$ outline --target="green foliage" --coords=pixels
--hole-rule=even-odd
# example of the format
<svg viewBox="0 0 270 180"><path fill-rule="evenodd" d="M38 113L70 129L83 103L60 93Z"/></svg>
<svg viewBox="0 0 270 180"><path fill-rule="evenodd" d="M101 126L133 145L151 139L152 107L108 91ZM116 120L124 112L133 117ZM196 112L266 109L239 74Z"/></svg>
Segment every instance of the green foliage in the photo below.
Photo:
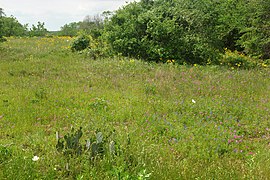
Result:
<svg viewBox="0 0 270 180"><path fill-rule="evenodd" d="M87 56L91 58L92 59L104 58L108 57L112 57L113 53L112 54L111 49L110 47L106 41L107 40L104 40L102 36L95 39L94 38L91 42L89 47L86 51Z"/></svg>
<svg viewBox="0 0 270 180"><path fill-rule="evenodd" d="M185 6L186 3L175 1L166 1L160 0L158 1L145 1L130 3L122 9L118 10L106 24L105 29L109 41L115 51L127 56L137 57L153 61L160 61L160 59L166 61L170 59L174 59L182 64L184 62L193 64L198 63L203 64L209 59L215 59L218 55L218 51L215 50L216 46L215 47L216 42L212 42L213 39L208 31L210 31L209 25L210 19L207 17L201 20L194 19L194 17L201 17L204 10L199 8L191 10L189 6ZM188 2L191 6L192 2ZM209 12L210 16L212 12Z"/></svg>
<svg viewBox="0 0 270 180"><path fill-rule="evenodd" d="M45 28L45 24L44 22L40 23L42 22L38 22L37 26L33 25L32 26L32 27L29 32L29 36L32 37L37 36L35 37L40 37L44 36L43 37L47 35L48 34L48 30Z"/></svg>
<svg viewBox="0 0 270 180"><path fill-rule="evenodd" d="M270 59L270 15L269 11L270 7L270 1L268 0L255 0L251 1L248 1L248 2L245 7L245 11L246 15L244 18L243 23L244 21L244 26L241 30L243 34L243 35L239 41L239 42L244 48L245 52L252 55L260 58L261 59Z"/></svg>
<svg viewBox="0 0 270 180"><path fill-rule="evenodd" d="M80 129L75 132L74 133L74 128L71 129L71 135L69 132L68 134L64 136L64 140L60 138L59 139L58 131L56 135L58 141L56 147L57 151L62 152L65 156L74 155L80 155L82 152L82 146L80 143L80 138L81 138L83 134L82 131L82 127L80 127Z"/></svg>
<svg viewBox="0 0 270 180"><path fill-rule="evenodd" d="M91 58L92 59L97 59L109 57L113 55L113 54L111 51L111 49L107 42L106 42L102 36L98 37L99 38L94 38L90 35L85 35L87 34L83 33L77 37L72 41L71 45L71 49L73 52L76 51L80 51L80 53L82 53L87 57Z"/></svg>
<svg viewBox="0 0 270 180"><path fill-rule="evenodd" d="M14 36L22 36L26 35L27 29L27 25L23 25L19 23L17 19L13 16L7 17L6 16L3 9L1 7L0 10L0 42L2 42L6 41L6 38L4 38L4 36L7 37Z"/></svg>
<svg viewBox="0 0 270 180"><path fill-rule="evenodd" d="M94 38L96 38L100 37L103 29L103 23L104 23L101 15L97 15L93 16L86 16L83 21L77 22L73 22L65 25L61 27L61 29L58 34L58 35L65 36L76 36L78 33L83 32L90 35Z"/></svg>
<svg viewBox="0 0 270 180"><path fill-rule="evenodd" d="M4 36L8 37L13 36L25 36L27 32L27 26L25 25L20 24L16 18L12 16L11 17L7 17L3 16L4 17L0 17L0 36Z"/></svg>
<svg viewBox="0 0 270 180"><path fill-rule="evenodd" d="M8 148L1 145L0 146L0 167L2 163L7 163L8 160L12 158L12 151Z"/></svg>
<svg viewBox="0 0 270 180"><path fill-rule="evenodd" d="M87 140L85 145L81 144L80 140L83 134L82 130L82 127L79 129L75 132L74 128L71 129L71 132L64 136L64 139L59 137L58 131L56 134L57 142L57 143L56 147L57 151L63 153L63 155L69 158L74 155L79 156L77 155L82 155L82 153L86 153L90 151L91 160L98 156L102 156L106 154L111 154L111 155L115 154L115 142L113 141L109 142L105 142L103 136L104 135L100 132L96 133L95 138L91 137ZM104 147L106 145L108 148ZM107 151L109 152L104 152Z"/></svg>
<svg viewBox="0 0 270 180"><path fill-rule="evenodd" d="M0 37L0 44L2 42L6 42L8 40L4 37Z"/></svg>
<svg viewBox="0 0 270 180"><path fill-rule="evenodd" d="M232 68L240 68L249 69L257 67L259 67L258 64L258 62L254 59L243 54L241 52L235 51L232 52L232 51L226 49L223 58L221 58L221 64L227 66L231 67Z"/></svg>
<svg viewBox="0 0 270 180"><path fill-rule="evenodd" d="M72 43L71 46L71 50L74 51L81 51L89 47L90 41L91 41L91 37L84 34L80 35L77 37L76 38Z"/></svg>
<svg viewBox="0 0 270 180"><path fill-rule="evenodd" d="M261 60L250 57L242 53L237 51L233 51L226 49L225 48L225 53L221 59L220 62L221 65L224 65L229 67L233 69L237 68L244 69L261 68L265 68L269 65L266 62Z"/></svg>
<svg viewBox="0 0 270 180"><path fill-rule="evenodd" d="M63 26L61 28L60 33L59 31L58 35L63 36L76 36L79 30L79 23L75 22L71 22L73 23L66 24Z"/></svg>
<svg viewBox="0 0 270 180"><path fill-rule="evenodd" d="M94 16L86 16L82 22L79 22L79 29L91 35L95 39L101 36L102 30L104 26L104 24L103 19L101 15L96 15Z"/></svg>
<svg viewBox="0 0 270 180"><path fill-rule="evenodd" d="M142 178L159 179L240 179L244 177L248 179L269 179L270 169L269 139L270 133L269 112L270 108L269 83L269 68L242 69L237 67L233 71L227 68L213 65L206 66L194 65L178 65L171 59L165 63L151 63L122 57L102 58L97 61L91 61L80 53L73 53L68 49L70 37L19 38L10 37L7 42L1 44L0 51L0 158L3 162L0 166L0 179L137 179ZM57 152L56 147L55 132L58 131L74 140L78 131L82 127L83 134L75 147L82 147L82 154L76 154L76 148L69 148L69 155L64 155L63 151ZM74 131L70 132L71 123L74 127ZM61 137L65 147L66 139ZM94 143L99 144L100 149L95 147Z"/></svg>
<svg viewBox="0 0 270 180"><path fill-rule="evenodd" d="M159 0L154 1L150 0L131 3L118 10L105 24L105 35L112 47L117 53L121 53L125 56L129 56L152 61L166 61L174 58L178 63L205 64L210 60L218 64L219 55L225 47L231 50L243 51L247 54L253 56L257 56L263 59L269 58L269 1L258 0L252 1L218 1L204 0L200 1L182 0L171 1Z"/></svg>

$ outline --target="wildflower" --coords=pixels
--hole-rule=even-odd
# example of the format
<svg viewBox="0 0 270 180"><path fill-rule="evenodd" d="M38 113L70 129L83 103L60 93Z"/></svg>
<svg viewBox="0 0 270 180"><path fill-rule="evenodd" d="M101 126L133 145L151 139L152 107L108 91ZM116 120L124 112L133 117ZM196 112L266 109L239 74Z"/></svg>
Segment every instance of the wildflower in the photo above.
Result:
<svg viewBox="0 0 270 180"><path fill-rule="evenodd" d="M234 140L228 139L228 144L232 143Z"/></svg>
<svg viewBox="0 0 270 180"><path fill-rule="evenodd" d="M38 161L39 159L39 157L37 156L35 156L31 159L34 161Z"/></svg>
<svg viewBox="0 0 270 180"><path fill-rule="evenodd" d="M192 98L192 103L196 104L195 103L197 102L193 99Z"/></svg>
<svg viewBox="0 0 270 180"><path fill-rule="evenodd" d="M266 68L267 66L267 64L263 63L262 62L262 67Z"/></svg>

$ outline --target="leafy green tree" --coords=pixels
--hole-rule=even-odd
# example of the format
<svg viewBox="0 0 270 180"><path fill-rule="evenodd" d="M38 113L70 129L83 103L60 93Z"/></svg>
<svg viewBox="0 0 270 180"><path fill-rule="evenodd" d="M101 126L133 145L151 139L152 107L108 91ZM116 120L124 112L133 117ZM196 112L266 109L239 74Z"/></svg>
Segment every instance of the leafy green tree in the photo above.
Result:
<svg viewBox="0 0 270 180"><path fill-rule="evenodd" d="M243 34L240 39L239 42L244 48L246 53L256 56L262 59L270 59L270 1L268 0L250 0L246 2L247 5L245 11L246 15L244 19L243 20L244 25L242 29Z"/></svg>
<svg viewBox="0 0 270 180"><path fill-rule="evenodd" d="M74 36L78 34L79 32L83 32L89 34L94 38L97 38L102 35L101 34L104 27L104 23L103 16L110 14L107 11L104 15L86 16L83 21L78 22L74 22L67 24L64 25L61 29L59 33L59 35L63 35Z"/></svg>
<svg viewBox="0 0 270 180"><path fill-rule="evenodd" d="M33 25L32 24L32 28L30 30L29 35L32 36L45 36L48 32L49 31L45 28L45 24L44 22L40 23L42 22L38 22L37 26Z"/></svg>
<svg viewBox="0 0 270 180"><path fill-rule="evenodd" d="M115 51L127 56L138 57L149 60L154 61L174 59L181 63L185 62L192 63L205 63L209 59L214 59L217 55L216 46L221 43L210 35L212 30L209 26L208 28L209 23L215 24L215 21L210 21L211 17L215 17L213 11L204 16L203 3L197 4L192 1L188 2L180 0L178 1L158 0L154 1L150 0L143 0L145 1L131 3L116 12L105 24L105 31L109 42ZM194 6L197 6L201 5L202 7L194 9ZM200 19L195 19L195 17L199 17Z"/></svg>
<svg viewBox="0 0 270 180"><path fill-rule="evenodd" d="M62 29L60 30L59 35L64 36L76 36L79 30L80 24L81 23L73 22L72 23L66 24L60 28Z"/></svg>
<svg viewBox="0 0 270 180"><path fill-rule="evenodd" d="M128 56L139 57L145 59L154 61L170 59L178 60L178 62L197 63L203 64L210 60L215 62L219 57L220 53L224 53L224 48L245 52L247 54L265 59L269 58L270 46L270 24L270 0L223 0L219 1L207 0L193 1L195 0L142 0L139 2L132 2L118 10L108 19L106 20L104 33L115 52Z"/></svg>
<svg viewBox="0 0 270 180"><path fill-rule="evenodd" d="M3 35L8 37L13 36L22 36L26 35L27 30L25 26L19 23L17 19L13 16L9 16L11 17L2 17L2 27Z"/></svg>
<svg viewBox="0 0 270 180"><path fill-rule="evenodd" d="M92 37L97 38L100 36L101 36L102 29L104 28L104 23L103 19L101 15L95 15L93 16L86 16L82 22L79 22L79 28L80 30L85 32L91 35Z"/></svg>
<svg viewBox="0 0 270 180"><path fill-rule="evenodd" d="M0 42L2 41L3 33L4 35L3 29L3 25L4 27L3 22L3 18L5 15L3 8L0 8Z"/></svg>

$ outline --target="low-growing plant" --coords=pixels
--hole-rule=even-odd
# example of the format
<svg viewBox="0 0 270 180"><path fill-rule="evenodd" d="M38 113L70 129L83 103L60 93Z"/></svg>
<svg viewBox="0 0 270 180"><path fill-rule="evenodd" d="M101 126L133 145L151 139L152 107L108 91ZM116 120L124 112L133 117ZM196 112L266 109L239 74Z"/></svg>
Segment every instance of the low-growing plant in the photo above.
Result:
<svg viewBox="0 0 270 180"><path fill-rule="evenodd" d="M97 110L104 110L108 109L108 102L103 98L97 98L93 99L91 103L89 105L90 108Z"/></svg>
<svg viewBox="0 0 270 180"><path fill-rule="evenodd" d="M0 166L3 162L4 163L9 159L12 157L12 151L8 148L4 146L0 145Z"/></svg>
<svg viewBox="0 0 270 180"><path fill-rule="evenodd" d="M225 48L225 53L221 59L220 62L221 65L224 65L230 67L234 69L234 68L249 69L253 68L258 67L260 66L259 61L259 60L252 58L242 53L237 51L233 51L226 49Z"/></svg>
<svg viewBox="0 0 270 180"><path fill-rule="evenodd" d="M60 152L62 152L65 156L74 155L80 155L82 152L82 146L80 142L80 138L81 138L83 134L82 131L82 127L80 127L80 129L75 132L74 133L74 128L71 129L71 133L68 133L68 134L64 136L64 139L60 138L58 133L57 131L56 136L58 143L57 141L56 149Z"/></svg>
<svg viewBox="0 0 270 180"><path fill-rule="evenodd" d="M107 155L112 155L112 156L116 154L115 141L109 141L108 139L104 138L102 132L98 132L93 136L90 137L86 139L86 143L84 145L81 141L82 135L83 137L82 127L81 127L76 131L72 128L70 133L66 134L63 139L60 137L58 132L56 132L57 143L56 146L57 151L63 154L67 161L66 164L66 170L69 170L69 168L71 160L76 160L79 156L86 157L90 162L94 162L98 158L102 158Z"/></svg>

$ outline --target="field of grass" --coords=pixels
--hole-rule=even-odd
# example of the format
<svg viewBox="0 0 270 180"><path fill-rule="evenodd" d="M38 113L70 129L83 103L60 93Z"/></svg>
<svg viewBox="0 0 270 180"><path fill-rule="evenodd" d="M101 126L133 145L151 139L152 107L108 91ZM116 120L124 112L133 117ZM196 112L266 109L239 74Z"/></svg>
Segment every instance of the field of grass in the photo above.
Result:
<svg viewBox="0 0 270 180"><path fill-rule="evenodd" d="M234 70L216 66L183 66L170 64L155 64L132 59L117 57L106 59L92 60L85 55L77 53L73 53L68 49L71 39L63 37L55 38L10 38L8 42L0 44L0 179L266 179L270 177L270 69ZM58 146L64 141L65 134L73 141L72 146L65 145L63 150ZM82 126L82 138L78 135ZM73 127L77 133L71 135ZM94 149L98 144L98 150Z"/></svg>

